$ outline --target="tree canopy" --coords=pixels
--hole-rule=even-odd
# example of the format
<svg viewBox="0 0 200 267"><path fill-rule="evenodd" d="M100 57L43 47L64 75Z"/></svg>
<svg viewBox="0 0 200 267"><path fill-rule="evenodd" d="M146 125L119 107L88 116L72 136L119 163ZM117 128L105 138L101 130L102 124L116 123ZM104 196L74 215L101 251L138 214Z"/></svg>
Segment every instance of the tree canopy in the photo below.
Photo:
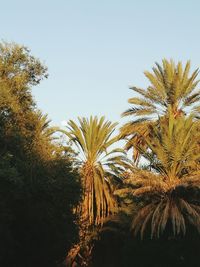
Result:
<svg viewBox="0 0 200 267"><path fill-rule="evenodd" d="M198 88L198 69L191 73L189 60L185 65L164 59L161 64L156 63L151 72L146 71L145 75L151 84L146 89L131 87L135 94L128 102L134 106L123 113L123 116L132 116L132 120L120 128L120 135L116 133L117 124L107 120L102 116L78 117L78 122L69 119L66 129L52 126L47 114L43 114L38 108L31 92L32 88L48 77L47 67L31 54L28 48L12 43L0 43L0 265L6 267L58 267L63 266L100 267L135 266L139 267L154 266L173 267L199 266L198 252L200 243L200 123L199 119L200 105L200 92ZM129 159L126 151L133 147L133 159ZM125 147L121 148L117 144L122 138L125 142ZM57 132L64 134L64 143Z"/></svg>
<svg viewBox="0 0 200 267"><path fill-rule="evenodd" d="M78 226L75 222L77 218L73 212L73 208L79 203L81 191L79 176L76 170L72 168L72 163L68 154L60 150L59 144L53 142L53 133L55 129L50 127L46 116L39 111L31 94L31 87L38 84L41 80L47 76L47 69L40 61L32 56L27 48L14 44L9 44L3 43L0 47L0 159L0 210L1 208L0 219L1 224L0 231L0 246L1 250L0 257L0 265L12 267L43 266L54 266L58 263L63 261L71 245L78 240Z"/></svg>

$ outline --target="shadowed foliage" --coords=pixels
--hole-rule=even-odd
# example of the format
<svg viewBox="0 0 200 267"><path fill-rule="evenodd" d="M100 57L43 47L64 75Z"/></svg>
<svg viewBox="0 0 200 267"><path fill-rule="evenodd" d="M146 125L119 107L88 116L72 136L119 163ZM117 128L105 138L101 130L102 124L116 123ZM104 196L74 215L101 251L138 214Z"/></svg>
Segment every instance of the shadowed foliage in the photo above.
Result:
<svg viewBox="0 0 200 267"><path fill-rule="evenodd" d="M31 88L48 76L47 69L39 60L32 56L26 47L15 44L1 43L0 48L0 252L0 267L59 267L63 266L100 267L170 267L199 267L200 223L200 124L199 120L200 104L200 92L197 87L198 69L190 74L190 61L184 67L180 61L177 65L172 61L163 60L161 66L157 63L151 72L144 72L150 84L146 90L134 87L130 88L137 94L128 101L134 106L123 113L123 116L133 116L133 120L122 127L120 135L114 136L117 123L113 123L102 117L78 118L78 124L70 119L65 130L50 126L50 120L37 107L31 93ZM128 159L125 151L134 148L133 162ZM118 148L117 143L121 138L126 140L125 149ZM62 141L57 132L64 133Z"/></svg>
<svg viewBox="0 0 200 267"><path fill-rule="evenodd" d="M29 54L29 50L25 47L13 44L1 44L0 47L0 212L0 265L6 267L30 267L35 266L42 267L46 266L53 267L64 260L66 254L72 244L78 240L78 227L76 224L76 216L73 212L73 208L79 203L81 190L79 176L76 170L73 169L71 159L65 151L61 150L61 146L53 141L53 134L56 129L49 126L49 122L44 114L43 116L37 108L31 94L31 86L39 83L39 81L47 76L46 69L40 62Z"/></svg>
<svg viewBox="0 0 200 267"><path fill-rule="evenodd" d="M149 150L137 147L142 156L148 160L151 171L138 169L123 182L128 186L124 189L118 190L117 194L127 195L135 199L135 203L139 203L138 208L132 223L132 229L136 235L140 231L142 239L146 231L147 235L150 227L151 237L159 238L161 233L162 235L168 226L171 228L174 235L185 234L188 225L192 225L200 232L200 182L199 161L200 157L199 144L199 122L194 120L192 116L187 118L184 116L174 119L172 111L165 123L161 120L156 127L150 127L151 137L145 137L145 142Z"/></svg>
<svg viewBox="0 0 200 267"><path fill-rule="evenodd" d="M79 256L79 252L81 249L81 266L86 266L90 258L92 246L90 242L91 236L91 232L95 231L97 226L101 226L105 218L116 211L117 203L112 192L112 185L111 180L117 175L125 170L125 168L130 168L131 165L126 157L125 152L121 149L111 147L118 141L118 137L112 137L116 124L105 120L104 116L99 119L91 116L89 119L85 118L78 118L80 124L76 124L73 120L68 121L67 131L63 131L68 137L77 147L80 153L78 160L80 168L80 174L82 178L83 196L82 202L78 208L78 212L81 217L80 238L81 242L72 248L67 258L68 266L76 259L77 263L77 255Z"/></svg>

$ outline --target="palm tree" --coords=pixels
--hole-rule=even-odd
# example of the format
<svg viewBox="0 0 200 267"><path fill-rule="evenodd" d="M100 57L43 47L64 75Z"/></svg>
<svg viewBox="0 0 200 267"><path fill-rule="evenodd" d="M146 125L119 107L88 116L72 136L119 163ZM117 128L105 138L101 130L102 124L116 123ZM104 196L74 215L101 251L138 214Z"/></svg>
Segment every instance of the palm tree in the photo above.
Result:
<svg viewBox="0 0 200 267"><path fill-rule="evenodd" d="M119 177L119 174L132 167L125 155L124 150L117 148L111 148L119 140L118 136L112 137L114 131L117 124L106 121L104 117L99 118L91 116L89 119L85 118L78 118L79 124L77 124L71 120L68 122L67 131L63 131L68 137L71 142L78 148L79 154L78 162L80 167L80 174L82 179L83 191L83 198L78 210L80 214L81 225L80 226L80 242L72 248L67 257L67 266L72 266L74 261L81 262L80 266L85 266L89 260L91 255L92 245L90 236L92 231L98 228L96 226L102 226L104 219L115 211L117 207L116 202L113 196L111 180L114 177ZM87 232L92 226L91 232Z"/></svg>
<svg viewBox="0 0 200 267"><path fill-rule="evenodd" d="M48 118L48 116L43 114L39 111L34 114L30 112L30 126L28 126L32 129L31 133L29 129L29 131L32 135L31 139L32 145L33 150L37 153L39 152L41 156L44 160L51 159L53 155L56 155L55 151L56 152L61 152L61 150L63 150L55 140L58 139L58 136L56 137L55 133L59 131L61 129L58 127L49 126L51 121Z"/></svg>
<svg viewBox="0 0 200 267"><path fill-rule="evenodd" d="M132 228L135 234L140 232L142 239L147 229L151 228L151 237L159 237L167 228L172 230L174 235L182 233L185 234L187 224L194 226L200 233L200 168L199 164L200 160L199 139L200 139L199 126L199 122L194 120L193 116L186 117L182 116L175 119L172 109L169 113L168 123L159 122L157 127L150 127L151 137L145 137L145 142L148 148L147 150L142 147L137 147L140 152L149 162L152 171L144 170L136 170L125 182L128 186L126 193L132 194L132 196L139 204L132 223Z"/></svg>
<svg viewBox="0 0 200 267"><path fill-rule="evenodd" d="M149 136L149 124L153 124L160 118L164 116L168 113L169 107L173 112L174 119L182 115L180 114L186 114L193 113L197 117L199 116L200 106L199 107L200 91L196 88L200 80L196 80L199 70L197 69L190 75L190 62L188 61L184 68L181 62L176 65L173 60L167 61L165 58L162 62L162 66L156 63L156 67L153 67L153 73L146 71L144 73L150 83L150 84L146 90L135 87L130 88L135 92L141 96L129 98L129 103L133 105L133 107L124 112L121 116L134 116L133 120L125 124L121 129L121 138L127 138L126 149L134 148L142 142L140 136ZM138 160L138 152L136 148L133 156L134 160Z"/></svg>
<svg viewBox="0 0 200 267"><path fill-rule="evenodd" d="M90 225L100 225L106 217L114 211L116 204L111 192L111 186L109 182L109 176L114 174L115 170L119 172L124 170L124 168L129 166L128 162L122 149L116 148L110 150L110 147L118 141L118 137L111 137L117 124L106 121L104 117L99 118L90 116L90 119L84 118L78 118L79 125L71 120L68 123L67 130L65 133L69 138L77 147L80 153L79 155L80 173L82 177L83 189L84 190L83 199L81 206L81 214L82 220Z"/></svg>

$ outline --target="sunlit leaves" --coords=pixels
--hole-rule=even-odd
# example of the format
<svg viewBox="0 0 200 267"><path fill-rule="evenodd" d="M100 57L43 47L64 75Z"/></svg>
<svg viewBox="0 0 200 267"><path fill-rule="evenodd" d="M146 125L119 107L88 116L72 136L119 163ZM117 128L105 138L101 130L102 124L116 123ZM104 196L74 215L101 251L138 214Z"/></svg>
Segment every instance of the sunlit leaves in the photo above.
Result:
<svg viewBox="0 0 200 267"><path fill-rule="evenodd" d="M170 108L173 113L175 118L184 114L192 114L196 117L199 117L199 99L200 101L199 93L197 76L199 72L198 68L192 73L190 75L190 62L188 61L185 66L179 61L176 65L173 60L169 61L163 58L162 65L155 63L156 66L152 68L152 72L145 71L144 73L150 84L147 89L143 89L135 87L131 87L135 94L128 102L133 105L121 115L124 116L132 116L132 121L124 125L121 130L121 137L128 140L126 148L128 150L133 147L135 151L133 156L134 160L137 160L139 156L137 149L138 144L141 143L140 138L142 132L146 132L147 137L150 134L146 128L151 123L153 123L162 117L167 116ZM148 123L145 123L145 119Z"/></svg>
<svg viewBox="0 0 200 267"><path fill-rule="evenodd" d="M85 118L78 118L79 124L77 124L71 120L68 122L67 131L64 131L69 138L78 148L81 153L80 155L81 169L81 173L83 180L84 194L82 206L82 217L91 224L101 224L104 218L112 212L115 208L116 204L112 195L109 180L109 176L125 170L130 165L126 158L122 149L116 148L112 149L112 145L116 143L119 137L113 137L112 135L115 129L116 124L109 121L106 121L104 117L99 118L91 116L89 119Z"/></svg>
<svg viewBox="0 0 200 267"><path fill-rule="evenodd" d="M152 171L143 171L139 169L132 173L132 175L123 182L127 184L127 192L130 191L133 199L137 199L142 204L133 220L132 227L135 234L140 233L142 238L149 232L146 230L150 228L151 237L159 238L161 234L163 234L167 227L171 230L174 235L185 234L187 228L187 224L190 224L200 231L200 177L199 162L200 158L199 141L199 123L191 116L187 118L183 116L175 120L171 111L168 118L159 121L157 125L151 128L151 137L145 137L144 141L154 157L150 157L146 156L147 152L142 147L139 152L149 160Z"/></svg>

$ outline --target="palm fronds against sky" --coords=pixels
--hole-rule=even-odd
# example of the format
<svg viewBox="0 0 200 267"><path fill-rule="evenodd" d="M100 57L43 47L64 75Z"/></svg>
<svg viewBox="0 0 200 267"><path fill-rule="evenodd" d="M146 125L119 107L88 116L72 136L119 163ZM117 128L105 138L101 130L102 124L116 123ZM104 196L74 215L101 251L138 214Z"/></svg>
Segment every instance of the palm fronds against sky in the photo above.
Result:
<svg viewBox="0 0 200 267"><path fill-rule="evenodd" d="M134 106L123 113L123 116L133 115L137 117L141 117L147 116L150 120L153 116L158 119L158 118L166 114L169 106L171 107L175 116L183 112L188 113L188 107L191 112L198 112L198 109L195 108L199 106L199 90L197 87L199 80L196 79L199 72L198 68L190 75L190 62L188 61L184 68L181 62L176 65L173 60L169 61L165 59L162 61L162 65L156 63L156 67L152 67L153 73L146 71L144 73L148 80L149 80L150 84L146 90L136 87L131 87L132 90L140 95L142 97L136 97L130 98L128 102Z"/></svg>
<svg viewBox="0 0 200 267"><path fill-rule="evenodd" d="M115 171L119 172L129 165L124 152L122 149L116 148L112 149L112 145L118 141L118 137L112 136L117 124L106 121L104 117L99 118L91 116L89 119L85 118L78 118L79 124L77 124L71 120L68 123L66 134L69 138L77 147L80 153L79 163L81 167L80 172L82 176L84 194L82 206L82 216L84 220L88 220L90 224L100 224L104 218L112 212L115 208L115 201L112 195L109 180L109 174L113 175Z"/></svg>
<svg viewBox="0 0 200 267"><path fill-rule="evenodd" d="M144 73L150 83L147 89L143 89L136 87L130 87L138 96L131 98L127 101L133 106L124 112L121 116L131 116L132 120L124 125L121 129L121 138L126 138L127 142L125 147L127 150L140 144L141 142L140 136L149 136L148 126L167 114L169 109L173 112L174 118L182 115L180 114L194 114L197 118L199 115L200 107L199 103L200 97L199 95L200 91L197 86L200 81L196 79L199 72L198 68L192 73L190 75L190 62L188 61L184 67L180 61L176 66L173 60L169 61L164 59L161 65L157 63L155 67L153 67L152 72L145 71ZM133 158L138 160L138 152L136 147Z"/></svg>

